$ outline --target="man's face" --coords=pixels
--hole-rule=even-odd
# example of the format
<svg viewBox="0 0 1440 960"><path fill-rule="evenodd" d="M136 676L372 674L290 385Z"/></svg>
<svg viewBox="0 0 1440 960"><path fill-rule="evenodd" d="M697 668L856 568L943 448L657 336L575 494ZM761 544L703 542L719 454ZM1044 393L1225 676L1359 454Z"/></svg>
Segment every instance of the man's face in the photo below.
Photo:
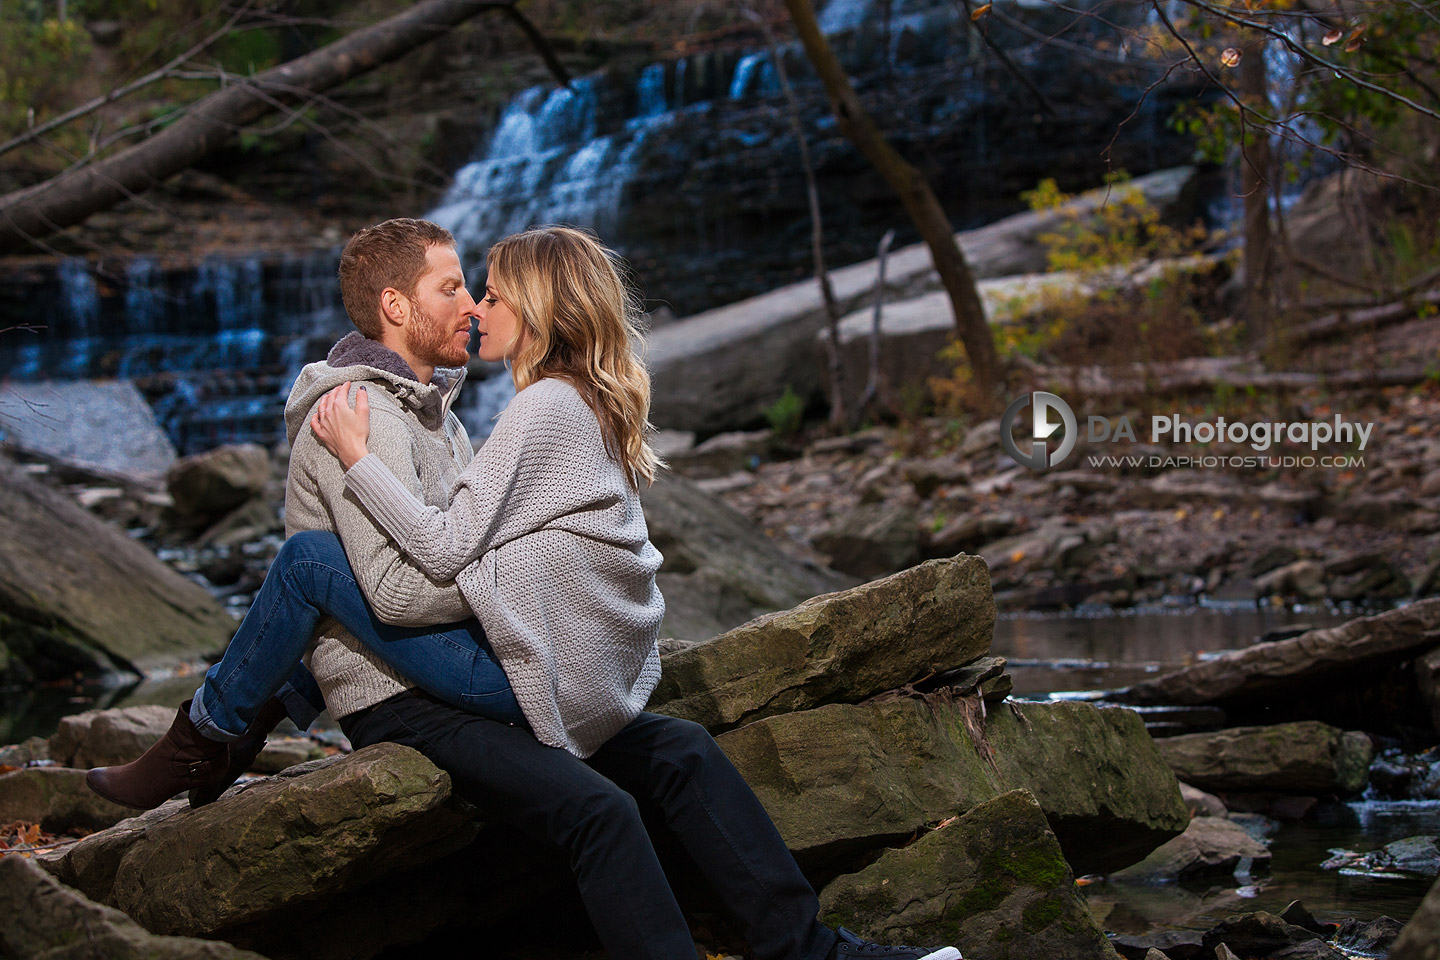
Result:
<svg viewBox="0 0 1440 960"><path fill-rule="evenodd" d="M456 251L447 245L433 245L428 248L426 257L427 267L417 283L414 296L411 301L412 313L411 323L406 327L406 344L414 359L425 365L451 367L464 366L469 358L468 348L473 311L476 305L465 286L463 273Z"/></svg>

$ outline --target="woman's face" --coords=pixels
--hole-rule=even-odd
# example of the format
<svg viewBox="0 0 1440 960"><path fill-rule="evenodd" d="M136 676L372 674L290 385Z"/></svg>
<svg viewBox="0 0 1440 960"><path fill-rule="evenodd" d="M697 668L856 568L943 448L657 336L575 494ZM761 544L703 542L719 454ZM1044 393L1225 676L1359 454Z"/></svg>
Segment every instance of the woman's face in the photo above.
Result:
<svg viewBox="0 0 1440 960"><path fill-rule="evenodd" d="M479 338L478 356L483 360L494 362L513 358L520 346L522 327L514 311L509 304L502 299L491 278L487 275L485 292L476 307L477 331Z"/></svg>

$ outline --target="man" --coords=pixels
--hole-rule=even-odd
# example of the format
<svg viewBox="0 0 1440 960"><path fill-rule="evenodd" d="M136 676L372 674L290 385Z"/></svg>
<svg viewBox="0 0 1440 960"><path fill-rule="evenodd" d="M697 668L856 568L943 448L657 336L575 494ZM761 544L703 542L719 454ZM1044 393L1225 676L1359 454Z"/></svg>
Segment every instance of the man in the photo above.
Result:
<svg viewBox="0 0 1440 960"><path fill-rule="evenodd" d="M591 920L611 955L628 960L693 958L694 946L641 819L641 807L657 813L736 915L757 956L789 960L867 957L958 959L958 951L878 947L818 923L818 901L756 797L706 732L693 723L643 713L586 761L539 743L528 729L482 718L439 703L372 656L358 641L327 620L307 659L332 713L357 747L388 740L413 746L450 774L458 789L479 804L490 821L507 823L568 853ZM424 503L445 508L453 481L473 453L464 430L451 410L467 357L470 315L474 309L449 232L425 221L392 220L356 233L341 258L340 277L344 304L358 330L336 344L325 362L306 366L292 390L285 416L292 447L286 502L287 535L304 530L336 531L376 616L393 623L420 625L467 619L471 614L454 583L431 583L377 528L346 489L340 462L322 448L308 427L313 406L336 384L362 381L371 407L369 447Z"/></svg>

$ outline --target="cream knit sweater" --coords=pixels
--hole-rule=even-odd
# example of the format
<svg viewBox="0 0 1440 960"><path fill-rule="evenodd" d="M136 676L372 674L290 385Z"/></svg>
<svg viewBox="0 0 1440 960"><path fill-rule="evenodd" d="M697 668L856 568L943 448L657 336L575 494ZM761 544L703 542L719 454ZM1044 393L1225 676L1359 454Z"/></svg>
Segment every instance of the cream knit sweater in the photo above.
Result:
<svg viewBox="0 0 1440 960"><path fill-rule="evenodd" d="M367 455L346 472L345 483L376 521L429 578L439 582L454 578L483 627L538 740L586 758L641 711L661 676L657 638L665 607L654 578L663 558L650 542L638 495L628 487L622 468L607 453L597 417L572 385L557 379L544 379L519 392L500 417L492 434L458 480L448 511L422 503L375 454Z"/></svg>

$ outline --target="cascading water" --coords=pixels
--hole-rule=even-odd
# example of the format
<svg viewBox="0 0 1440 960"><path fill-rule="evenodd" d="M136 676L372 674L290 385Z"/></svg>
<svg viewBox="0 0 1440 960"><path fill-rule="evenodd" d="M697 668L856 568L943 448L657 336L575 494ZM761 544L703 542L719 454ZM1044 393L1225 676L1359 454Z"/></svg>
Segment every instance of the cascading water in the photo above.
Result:
<svg viewBox="0 0 1440 960"><path fill-rule="evenodd" d="M532 86L507 103L480 154L456 173L452 187L429 216L455 233L473 290L482 284L484 252L495 239L536 223L561 222L592 228L630 260L647 295L682 315L769 289L808 275L808 213L795 145L770 52L721 46L637 68L620 63L562 88ZM338 300L335 251L286 258L214 257L180 270L140 257L104 275L77 260L0 277L0 376L18 379L123 377L133 379L151 401L177 448L188 454L231 439L270 442L281 438L280 407L296 372L350 328ZM925 159L957 228L974 226L1019 208L1018 192L1060 169L1098 176L1100 150L1134 107L1128 100L1107 114L1093 104L1117 97L1114 80L1035 66L1049 51L1025 54L1059 112L1045 121L1002 72L983 73L970 24L953 0L830 0L819 13L859 91L878 99L897 150ZM827 256L835 266L871 255L876 237L898 222L898 206L838 134L821 91L796 43L780 48L796 90L826 204ZM467 387L459 413L478 439L508 399L508 377L492 375ZM1188 156L1188 144L1180 137L1138 158L1119 140L1109 162L1138 173ZM1158 90L1146 96L1142 119L1126 128L1163 132L1164 97Z"/></svg>

